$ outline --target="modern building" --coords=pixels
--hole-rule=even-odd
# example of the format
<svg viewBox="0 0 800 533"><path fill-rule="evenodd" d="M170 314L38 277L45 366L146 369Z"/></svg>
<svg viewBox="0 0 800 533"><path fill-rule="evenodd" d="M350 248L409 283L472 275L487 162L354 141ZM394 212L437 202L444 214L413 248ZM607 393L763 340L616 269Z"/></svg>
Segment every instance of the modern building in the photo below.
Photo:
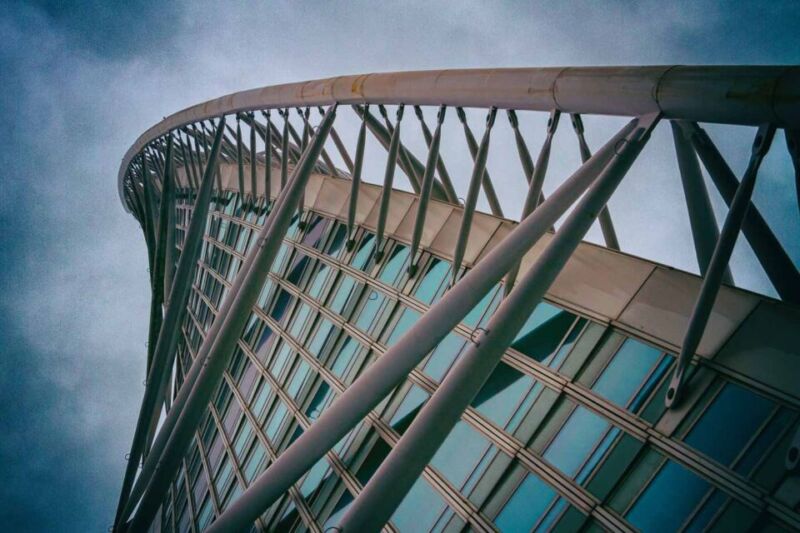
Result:
<svg viewBox="0 0 800 533"><path fill-rule="evenodd" d="M800 124L800 67L643 67L442 71L349 76L240 92L175 113L144 133L124 156L118 179L123 206L140 222L148 245L153 299L145 392L113 529L117 531L545 531L784 531L800 529L800 306L800 277L794 262L750 198L762 158L770 150L789 154L797 173ZM684 195L701 277L620 250L607 202L656 127L671 129ZM485 169L491 131L511 126L516 142L503 179L518 179L528 189L522 221L503 218L503 183ZM752 127L754 143L747 171L734 173L699 123ZM737 288L727 264L740 231L775 288L776 298ZM444 117L462 122L473 170L466 189L457 191L440 150ZM546 176L560 185L544 199L541 189L549 164L553 134L572 136L582 161L571 176ZM592 154L584 137L581 115L628 117L621 129ZM550 112L541 149L532 156L520 118ZM384 148L385 175L361 176L366 142ZM708 196L719 194L730 208L719 226ZM583 240L597 217L606 246ZM428 151L413 153L409 139L421 134ZM486 117L486 125L467 121L477 110ZM477 198L485 198L490 212L476 211Z"/></svg>

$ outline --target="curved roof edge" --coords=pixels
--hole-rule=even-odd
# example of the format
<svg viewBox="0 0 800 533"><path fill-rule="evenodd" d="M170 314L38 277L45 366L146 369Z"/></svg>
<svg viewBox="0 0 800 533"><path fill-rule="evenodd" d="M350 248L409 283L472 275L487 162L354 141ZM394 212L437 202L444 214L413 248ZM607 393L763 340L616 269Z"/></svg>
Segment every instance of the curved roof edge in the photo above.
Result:
<svg viewBox="0 0 800 533"><path fill-rule="evenodd" d="M673 66L608 67L566 67L438 70L361 74L277 85L236 92L195 105L170 115L141 134L123 157L118 174L118 193L125 209L129 210L124 198L123 180L130 161L148 143L172 130L194 122L232 113L269 108L368 103L510 108L524 110L548 111L556 109L569 113L633 116L659 111L668 119L747 125L755 125L767 122L786 127L800 127L800 66Z"/></svg>

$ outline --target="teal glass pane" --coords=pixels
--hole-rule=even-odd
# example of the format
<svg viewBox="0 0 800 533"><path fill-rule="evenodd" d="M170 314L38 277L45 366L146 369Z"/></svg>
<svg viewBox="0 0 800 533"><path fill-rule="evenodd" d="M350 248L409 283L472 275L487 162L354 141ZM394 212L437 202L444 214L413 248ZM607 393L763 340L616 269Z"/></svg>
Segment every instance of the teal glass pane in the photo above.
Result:
<svg viewBox="0 0 800 533"><path fill-rule="evenodd" d="M775 404L767 399L733 383L726 383L722 389L685 438L684 442L724 465L729 465L736 457L773 410Z"/></svg>
<svg viewBox="0 0 800 533"><path fill-rule="evenodd" d="M417 287L414 292L414 296L420 301L427 304L431 305L439 293L442 286L450 270L450 264L437 258L432 258L431 262Z"/></svg>
<svg viewBox="0 0 800 533"><path fill-rule="evenodd" d="M668 461L641 495L627 514L627 520L642 531L653 532L670 532L677 531L688 515L692 511L709 488L709 484L678 463Z"/></svg>
<svg viewBox="0 0 800 533"><path fill-rule="evenodd" d="M412 327L420 317L420 313L409 308L404 308L400 317L394 327L385 344L391 346L404 335L406 331Z"/></svg>
<svg viewBox="0 0 800 533"><path fill-rule="evenodd" d="M355 326L362 331L366 333L370 333L370 327L375 320L386 298L384 294L378 291L367 289L369 292L355 321Z"/></svg>
<svg viewBox="0 0 800 533"><path fill-rule="evenodd" d="M298 364L294 374L286 387L286 391L292 398L297 399L297 396L304 382L310 371L310 366L302 359Z"/></svg>
<svg viewBox="0 0 800 533"><path fill-rule="evenodd" d="M467 341L462 337L455 333L449 333L443 339L432 353L424 367L423 372L436 381L440 382L452 364L463 349Z"/></svg>
<svg viewBox="0 0 800 533"><path fill-rule="evenodd" d="M631 397L637 390L661 356L662 351L632 339L626 339L622 345L608 365L592 387L595 392L622 407L626 407Z"/></svg>
<svg viewBox="0 0 800 533"><path fill-rule="evenodd" d="M715 490L713 494L709 497L692 519L688 525L683 531L687 533L692 532L692 533L705 531L710 522L724 503L729 499L723 492Z"/></svg>
<svg viewBox="0 0 800 533"><path fill-rule="evenodd" d="M409 256L409 249L405 246L398 244L392 249L390 258L383 267L379 277L380 280L394 286L407 264Z"/></svg>
<svg viewBox="0 0 800 533"><path fill-rule="evenodd" d="M506 364L501 362L492 373L487 381L472 402L472 406L479 412L500 427L504 428L516 411L524 397L530 390L534 382L533 379L512 368Z"/></svg>
<svg viewBox="0 0 800 533"><path fill-rule="evenodd" d="M539 362L547 364L574 322L575 316L567 312L541 302L535 309L511 346L514 349Z"/></svg>
<svg viewBox="0 0 800 533"><path fill-rule="evenodd" d="M460 490L491 445L488 440L463 421L458 421L432 459L431 464L438 470L455 486Z"/></svg>
<svg viewBox="0 0 800 533"><path fill-rule="evenodd" d="M327 460L324 456L309 470L305 478L300 485L300 492L305 498L309 498L313 492L315 492L324 478L326 473L330 469Z"/></svg>
<svg viewBox="0 0 800 533"><path fill-rule="evenodd" d="M265 451L260 442L256 440L254 446L254 448L244 468L244 476L247 482L249 483L253 481L257 474L261 463L265 456Z"/></svg>
<svg viewBox="0 0 800 533"><path fill-rule="evenodd" d="M574 476L596 444L609 428L610 424L604 419L581 406L577 406L545 451L544 458L570 477Z"/></svg>
<svg viewBox="0 0 800 533"><path fill-rule="evenodd" d="M337 314L341 314L356 284L355 279L344 274L337 288L334 296L331 302L329 303L328 308Z"/></svg>
<svg viewBox="0 0 800 533"><path fill-rule="evenodd" d="M586 319L580 318L572 328L555 355L548 361L548 366L555 369L558 369L573 347L582 332L587 321Z"/></svg>
<svg viewBox="0 0 800 533"><path fill-rule="evenodd" d="M576 481L580 484L583 484L589 476L612 445L620 433L619 429L613 426L612 429L606 433L599 445L597 446L583 466L576 477Z"/></svg>
<svg viewBox="0 0 800 533"><path fill-rule="evenodd" d="M330 273L330 268L325 263L321 263L307 290L307 294L317 301L320 297L329 273Z"/></svg>
<svg viewBox="0 0 800 533"><path fill-rule="evenodd" d="M326 318L321 318L318 326L311 340L308 345L308 350L310 354L318 358L319 358L326 341L335 325Z"/></svg>
<svg viewBox="0 0 800 533"><path fill-rule="evenodd" d="M485 313L491 309L492 313L498 302L495 300L499 293L499 286L495 286L494 288L490 289L478 303L464 318L462 322L469 327L474 328L480 324Z"/></svg>
<svg viewBox="0 0 800 533"><path fill-rule="evenodd" d="M531 530L548 507L555 496L555 491L548 485L532 473L529 473L509 499L494 521L498 530L504 533L527 533Z"/></svg>
<svg viewBox="0 0 800 533"><path fill-rule="evenodd" d="M364 270L371 258L374 247L374 234L366 234L362 240L358 249L351 261L351 265L355 268L362 270Z"/></svg>
<svg viewBox="0 0 800 533"><path fill-rule="evenodd" d="M439 515L445 508L444 499L420 476L400 504L390 520L402 532L409 532L428 531L433 525Z"/></svg>
<svg viewBox="0 0 800 533"><path fill-rule="evenodd" d="M777 414L761 432L756 439L748 448L746 452L736 461L735 470L746 477L749 477L753 469L767 451L777 440L782 433L792 422L795 417L793 413L785 408L782 408Z"/></svg>
<svg viewBox="0 0 800 533"><path fill-rule="evenodd" d="M360 346L360 343L348 336L343 342L338 354L335 358L331 367L331 371L339 378L343 380L353 361L355 353Z"/></svg>
<svg viewBox="0 0 800 533"><path fill-rule="evenodd" d="M413 384L390 420L390 424L398 433L403 434L429 397L429 394Z"/></svg>
<svg viewBox="0 0 800 533"><path fill-rule="evenodd" d="M278 404L274 411L266 428L265 433L271 442L274 442L279 430L288 411L287 407L282 401L278 400Z"/></svg>
<svg viewBox="0 0 800 533"><path fill-rule="evenodd" d="M299 310L295 313L290 326L289 332L292 337L299 340L299 337L304 328L309 317L313 309L305 303L301 303Z"/></svg>

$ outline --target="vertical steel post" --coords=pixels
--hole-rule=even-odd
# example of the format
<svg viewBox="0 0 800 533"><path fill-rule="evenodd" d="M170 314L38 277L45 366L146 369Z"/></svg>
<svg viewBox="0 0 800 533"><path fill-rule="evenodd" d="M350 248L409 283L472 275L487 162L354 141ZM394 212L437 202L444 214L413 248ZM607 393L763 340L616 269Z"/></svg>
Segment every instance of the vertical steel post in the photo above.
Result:
<svg viewBox="0 0 800 533"><path fill-rule="evenodd" d="M746 212L742 227L742 231L771 282L782 300L800 305L800 273L756 207L752 206ZM690 140L714 184L726 203L730 207L739 184L737 179L706 132L696 124L680 121L678 123Z"/></svg>
<svg viewBox="0 0 800 533"><path fill-rule="evenodd" d="M493 215L503 217L503 212L490 177L488 171L485 169L482 179L482 183L486 197ZM468 124L465 113L462 107L455 108L459 119L462 124L465 136L473 161L477 158L478 147L477 143Z"/></svg>
<svg viewBox="0 0 800 533"><path fill-rule="evenodd" d="M541 207L512 231L452 288L381 357L371 364L303 434L299 436L209 528L209 533L218 533L241 530L247 527L271 505L317 461L370 412L462 319L499 280L512 264L520 259L523 255L591 184L610 157L618 143L624 139L638 123L634 120L613 137L597 154L567 179Z"/></svg>
<svg viewBox="0 0 800 533"><path fill-rule="evenodd" d="M289 141L289 110L287 108L279 112L284 120L281 142L281 151L282 155L281 160L281 173L280 180L281 190L285 189L288 175L288 163Z"/></svg>
<svg viewBox="0 0 800 533"><path fill-rule="evenodd" d="M366 137L366 120L362 116L362 121L358 136L355 157L355 163L351 165L351 173L352 177L351 192L348 209L347 228L347 248L351 250L355 243L353 239L359 190L360 188ZM368 105L365 105L365 111L368 111Z"/></svg>
<svg viewBox="0 0 800 533"><path fill-rule="evenodd" d="M555 110L551 112L547 125L547 132L545 140L541 148L532 174L521 217L523 219L536 209L540 202L544 180L549 163L549 159L551 150L552 140L558 125L561 111ZM504 297L507 297L513 288L519 269L520 264L516 264L508 273L504 285Z"/></svg>
<svg viewBox="0 0 800 533"><path fill-rule="evenodd" d="M268 204L271 198L271 194L272 152L272 129L270 111L267 110L262 112L266 122L264 133L265 153L265 172L264 177L266 206Z"/></svg>
<svg viewBox="0 0 800 533"><path fill-rule="evenodd" d="M469 237L473 217L487 161L491 132L496 116L496 108L491 108L486 118L485 130L475 160L467 194L464 204L461 223L455 249L452 270L452 279L451 286L456 284Z"/></svg>
<svg viewBox="0 0 800 533"><path fill-rule="evenodd" d="M681 129L675 122L671 122L671 126L682 185L686 202L695 250L701 277L706 274L714 249L719 237L719 232L708 193L694 149L691 145ZM733 280L729 269L727 265L723 274L723 282L733 286Z"/></svg>
<svg viewBox="0 0 800 533"><path fill-rule="evenodd" d="M439 158L439 152L441 133L441 129L445 114L446 108L443 104L439 109L437 117L437 125L430 146L417 207L414 227L412 233L412 238L410 252L410 258L408 270L409 275L413 277L416 273L417 267L416 260L424 226L434 178L434 174Z"/></svg>
<svg viewBox="0 0 800 533"><path fill-rule="evenodd" d="M614 250L620 250L620 247L610 214L608 206L606 204L599 214L598 219L605 242L607 247ZM585 162L591 156L591 152L585 139L583 122L579 114L572 114L571 117L574 130L578 139L580 152L582 161Z"/></svg>
<svg viewBox="0 0 800 533"><path fill-rule="evenodd" d="M382 243L392 190L392 187L399 150L400 140L400 128L405 106L401 104L397 107L396 124L392 132L391 140L388 149L388 153L380 204L376 233L375 252L376 261L381 261L383 254ZM367 116L368 110L365 108L364 116Z"/></svg>
<svg viewBox="0 0 800 533"><path fill-rule="evenodd" d="M251 189L251 197L252 205L255 205L257 194L257 164L256 141L256 132L254 114L250 113L250 117L251 121L250 126L250 167Z"/></svg>
<svg viewBox="0 0 800 533"><path fill-rule="evenodd" d="M221 381L224 369L228 364L236 343L258 297L299 202L301 194L314 168L335 117L336 105L332 105L320 124L318 130L292 173L292 178L282 192L275 209L270 215L271 223L263 228L251 253L253 257L252 263L236 295L229 295L233 302L218 333L213 339L207 337L203 344L211 343L207 358L202 362L202 368L181 410L177 421L145 490L136 512L131 520L131 529L137 531L146 529L152 521L160 502L174 475L183 454L206 408L211 395Z"/></svg>
<svg viewBox="0 0 800 533"><path fill-rule="evenodd" d="M339 530L344 533L378 531L389 519L458 420L496 366L505 351L573 253L594 221L597 214L613 193L645 144L652 129L658 121L658 116L649 116L635 129L570 214L564 224L523 278L522 282L500 306L483 332L458 360L384 461L352 504L339 525Z"/></svg>
<svg viewBox="0 0 800 533"><path fill-rule="evenodd" d="M244 171L244 161L242 137L241 130L240 118L237 114L236 119L236 153L238 176L238 180L240 199L242 205L245 205L246 201Z"/></svg>
<svg viewBox="0 0 800 533"><path fill-rule="evenodd" d="M669 408L675 407L681 402L686 372L701 340L720 288L721 281L743 223L744 217L748 210L759 167L770 146L775 133L775 125L766 125L760 127L754 141L750 161L739 186L735 194L701 286L700 291L691 315L674 371L665 399L665 405Z"/></svg>
<svg viewBox="0 0 800 533"><path fill-rule="evenodd" d="M119 501L115 523L117 527L125 517L122 513L127 506L129 494L143 449L153 412L160 404L158 400L164 392L163 381L171 365L171 358L174 354L181 322L191 287L192 275L201 247L202 239L211 197L213 175L224 129L224 117L221 117L195 205L195 209L186 234L183 250L180 256L171 292L166 303L166 311L162 328L157 340L152 364L149 373L132 443Z"/></svg>

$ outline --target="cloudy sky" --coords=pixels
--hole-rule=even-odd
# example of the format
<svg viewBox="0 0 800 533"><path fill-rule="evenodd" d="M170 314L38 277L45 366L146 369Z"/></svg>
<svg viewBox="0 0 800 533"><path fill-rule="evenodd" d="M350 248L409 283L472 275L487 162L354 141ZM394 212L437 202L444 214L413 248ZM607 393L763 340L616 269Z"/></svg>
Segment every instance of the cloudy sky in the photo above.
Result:
<svg viewBox="0 0 800 533"><path fill-rule="evenodd" d="M430 2L272 2L247 7L197 2L10 1L0 11L0 143L0 482L0 523L6 531L102 531L110 525L143 387L146 327L149 303L145 248L137 223L121 209L116 186L117 167L126 149L143 130L180 108L226 93L264 85L361 72L464 67L660 64L793 63L800 58L799 9L794 2L626 2L454 2L432 7ZM689 270L695 270L666 128L653 140L663 144L660 156L654 148L651 167L642 165L610 205L619 218L622 248ZM783 138L779 135L760 179L755 198L796 262L800 260L800 227ZM768 294L771 290L741 242L735 255L734 274L742 285ZM719 142L737 173L745 167L750 130L719 134ZM489 164L510 206L515 209L521 177L503 166L503 157L494 156ZM578 161L574 140L563 134L573 154L554 163L550 191L563 171ZM453 159L451 172L463 191L470 171ZM527 132L534 153L543 134L532 121ZM587 132L590 144L598 147L609 125ZM503 123L495 154L508 149L505 119ZM445 143L464 143L457 129ZM719 216L725 216L719 199L714 199ZM455 115L448 117L448 127L456 129Z"/></svg>

